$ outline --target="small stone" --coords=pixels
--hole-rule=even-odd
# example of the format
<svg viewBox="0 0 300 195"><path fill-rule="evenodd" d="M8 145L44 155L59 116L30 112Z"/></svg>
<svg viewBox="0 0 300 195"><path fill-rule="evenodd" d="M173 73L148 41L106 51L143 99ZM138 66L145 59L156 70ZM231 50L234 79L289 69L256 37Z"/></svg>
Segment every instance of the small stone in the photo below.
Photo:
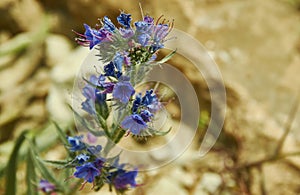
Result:
<svg viewBox="0 0 300 195"><path fill-rule="evenodd" d="M71 52L71 48L72 50L71 44L67 38L61 35L52 34L48 36L45 41L46 55L46 62L48 66L52 66L56 65L63 59L67 58L67 57Z"/></svg>

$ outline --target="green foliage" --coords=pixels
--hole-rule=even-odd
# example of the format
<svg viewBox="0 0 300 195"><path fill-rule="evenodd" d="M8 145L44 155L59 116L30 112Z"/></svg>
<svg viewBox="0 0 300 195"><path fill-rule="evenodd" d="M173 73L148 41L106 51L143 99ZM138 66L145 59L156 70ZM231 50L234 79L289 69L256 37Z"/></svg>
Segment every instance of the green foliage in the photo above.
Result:
<svg viewBox="0 0 300 195"><path fill-rule="evenodd" d="M6 168L6 188L5 195L14 195L17 193L16 180L17 169L18 159L18 154L21 147L25 139L25 135L29 132L27 131L23 131L16 141L16 143L12 152L9 159L8 164Z"/></svg>

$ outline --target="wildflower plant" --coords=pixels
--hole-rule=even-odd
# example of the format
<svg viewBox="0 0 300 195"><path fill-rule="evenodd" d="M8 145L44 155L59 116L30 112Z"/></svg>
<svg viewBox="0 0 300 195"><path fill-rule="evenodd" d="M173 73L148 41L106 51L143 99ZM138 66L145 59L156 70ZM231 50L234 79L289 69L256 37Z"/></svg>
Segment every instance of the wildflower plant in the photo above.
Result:
<svg viewBox="0 0 300 195"><path fill-rule="evenodd" d="M121 139L130 135L135 137L144 138L150 136L161 136L167 134L170 130L161 131L154 128L153 122L155 115L162 107L159 97L154 89L149 89L137 92L137 88L153 67L165 62L172 57L175 51L172 52L160 61L156 61L158 51L163 48L167 36L173 28L173 22L169 23L164 20L160 17L156 21L151 17L147 15L140 21L133 22L130 14L122 12L117 18L118 27L106 16L101 20L97 28L93 28L84 23L85 32L82 34L75 32L79 36L75 39L80 45L88 47L92 50L97 50L97 56L100 65L96 66L97 70L97 74L91 74L81 79L86 83L81 89L81 93L84 98L80 106L83 114L72 108L78 123L84 127L88 132L87 137L83 135L78 135L64 136L64 132L60 131L60 136L65 145L68 155L66 161L47 161L48 163L57 165L59 168L73 170L73 172L67 177L66 181L77 179L81 182L80 190L84 188L87 183L91 183L93 189L97 191L101 189L104 185L108 185L110 190L114 189L117 194L124 194L128 189L136 187L141 184L137 182L138 168L132 165L120 162L120 155L111 155L110 152ZM46 193L52 191L59 192L63 187L57 186L46 180L41 180L39 189ZM96 137L103 137L107 140L105 144L95 144ZM93 121L97 122L96 126Z"/></svg>

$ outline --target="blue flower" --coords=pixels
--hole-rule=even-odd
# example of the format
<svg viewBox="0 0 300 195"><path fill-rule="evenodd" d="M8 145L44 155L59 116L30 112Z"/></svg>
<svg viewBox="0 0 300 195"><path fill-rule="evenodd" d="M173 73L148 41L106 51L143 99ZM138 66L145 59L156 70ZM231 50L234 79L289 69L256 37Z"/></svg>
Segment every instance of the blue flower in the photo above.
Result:
<svg viewBox="0 0 300 195"><path fill-rule="evenodd" d="M39 185L39 189L44 192L48 194L48 193L53 192L57 189L56 188L55 185L51 183L46 180L42 180L44 179L40 180Z"/></svg>
<svg viewBox="0 0 300 195"><path fill-rule="evenodd" d="M94 181L95 177L100 175L100 170L99 170L95 167L93 163L89 162L87 163L86 163L81 166L77 166L75 171L74 174L75 177L84 179L87 182L92 183Z"/></svg>
<svg viewBox="0 0 300 195"><path fill-rule="evenodd" d="M73 137L67 137L68 143L72 146L68 149L73 152L85 149L86 148L85 144L80 140L84 137L80 136L77 136Z"/></svg>
<svg viewBox="0 0 300 195"><path fill-rule="evenodd" d="M129 14L121 13L117 18L117 20L119 23L120 24L126 28L130 28L131 18L131 14Z"/></svg>
<svg viewBox="0 0 300 195"><path fill-rule="evenodd" d="M103 21L104 25L103 28L107 30L108 30L108 31L113 33L115 31L116 27L115 26L107 16L104 16Z"/></svg>
<svg viewBox="0 0 300 195"><path fill-rule="evenodd" d="M79 164L83 164L85 162L90 159L90 156L89 156L85 154L80 154L76 156L76 160L77 160Z"/></svg>
<svg viewBox="0 0 300 195"><path fill-rule="evenodd" d="M137 33L150 33L152 32L147 32L150 30L149 25L147 22L143 21L137 21L139 22L135 22L135 25Z"/></svg>
<svg viewBox="0 0 300 195"><path fill-rule="evenodd" d="M116 174L115 178L113 179L113 183L116 189L119 190L125 190L129 188L130 187L136 187L137 185L135 180L138 173L138 171L137 170L131 171L126 172L125 170L121 169L119 169Z"/></svg>
<svg viewBox="0 0 300 195"><path fill-rule="evenodd" d="M132 134L137 135L139 135L141 131L147 128L147 124L146 123L141 116L137 114L133 114L133 115L128 116L122 121L121 126L124 130L125 129L129 130Z"/></svg>
<svg viewBox="0 0 300 195"><path fill-rule="evenodd" d="M113 97L118 100L122 103L124 104L128 103L128 102L131 97L135 92L134 88L132 86L129 81L120 81L122 82L118 82L114 87L113 92Z"/></svg>

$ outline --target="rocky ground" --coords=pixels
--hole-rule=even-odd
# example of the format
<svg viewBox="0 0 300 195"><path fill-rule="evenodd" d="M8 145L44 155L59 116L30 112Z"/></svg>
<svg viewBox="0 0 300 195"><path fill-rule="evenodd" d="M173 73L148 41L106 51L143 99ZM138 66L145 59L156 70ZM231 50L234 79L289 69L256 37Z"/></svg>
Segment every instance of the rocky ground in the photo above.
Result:
<svg viewBox="0 0 300 195"><path fill-rule="evenodd" d="M226 116L225 125L216 145L208 154L200 158L197 150L201 143L201 133L196 136L190 148L177 160L157 170L141 174L140 180L145 184L129 194L193 194L197 195L208 194L255 194L289 195L300 194L300 113L297 109L299 104L300 74L299 7L300 2L295 0L195 0L184 1L176 0L153 0L142 2L144 12L157 17L163 14L167 18L175 18L175 27L195 37L204 45L211 56L217 63L222 74L227 94ZM93 25L99 17L107 15L114 19L122 9L133 14L133 18L141 18L137 2L133 0L124 1L110 0L103 1L79 0L66 0L60 1L42 0L1 0L0 5L0 127L0 152L1 166L5 166L16 137L27 128L37 131L49 128L49 119L53 119L63 125L73 123L73 118L65 102L70 102L73 82L83 60L89 52L87 48L77 47L73 40L74 34L71 29L82 32L83 28L82 23ZM208 111L211 103L209 92L203 79L196 77L187 62L179 59L169 62L187 75L194 86L203 109ZM24 179L22 167L17 175L21 184ZM0 181L0 192L4 191L4 182ZM205 123L199 128L199 132L205 131ZM60 154L50 149L49 153L60 156ZM24 185L20 184L20 189L25 189ZM97 194L86 190L85 193Z"/></svg>

